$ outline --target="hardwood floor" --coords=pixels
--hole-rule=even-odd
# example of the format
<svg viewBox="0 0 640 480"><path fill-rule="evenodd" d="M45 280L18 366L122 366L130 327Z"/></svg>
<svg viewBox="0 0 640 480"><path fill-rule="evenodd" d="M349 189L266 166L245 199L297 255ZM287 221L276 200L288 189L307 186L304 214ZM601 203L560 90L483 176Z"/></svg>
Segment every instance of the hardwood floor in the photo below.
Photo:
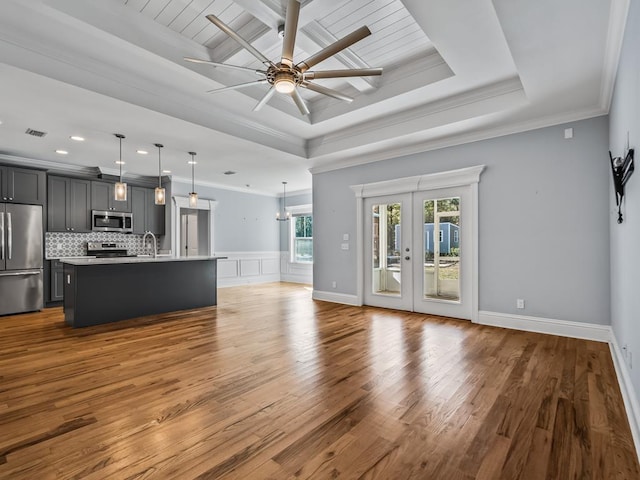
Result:
<svg viewBox="0 0 640 480"><path fill-rule="evenodd" d="M65 326L61 309L0 318L0 478L5 479L319 479L639 479L640 471L607 344L473 325L468 322L373 308L361 308L311 301L309 288L289 283L219 289L219 307L163 315L76 330Z"/></svg>

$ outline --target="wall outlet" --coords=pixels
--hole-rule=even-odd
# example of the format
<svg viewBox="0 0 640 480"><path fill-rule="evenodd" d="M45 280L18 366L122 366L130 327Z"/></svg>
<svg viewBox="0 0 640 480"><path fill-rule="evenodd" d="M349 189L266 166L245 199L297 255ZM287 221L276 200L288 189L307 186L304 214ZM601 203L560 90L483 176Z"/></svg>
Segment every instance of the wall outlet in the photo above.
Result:
<svg viewBox="0 0 640 480"><path fill-rule="evenodd" d="M344 250L349 250L349 243L342 243L341 245L341 249Z"/></svg>
<svg viewBox="0 0 640 480"><path fill-rule="evenodd" d="M335 288L333 289L337 288L337 283L338 282L334 281L332 283L332 288Z"/></svg>
<svg viewBox="0 0 640 480"><path fill-rule="evenodd" d="M517 309L524 309L525 307L525 300L523 299L517 299L516 305Z"/></svg>

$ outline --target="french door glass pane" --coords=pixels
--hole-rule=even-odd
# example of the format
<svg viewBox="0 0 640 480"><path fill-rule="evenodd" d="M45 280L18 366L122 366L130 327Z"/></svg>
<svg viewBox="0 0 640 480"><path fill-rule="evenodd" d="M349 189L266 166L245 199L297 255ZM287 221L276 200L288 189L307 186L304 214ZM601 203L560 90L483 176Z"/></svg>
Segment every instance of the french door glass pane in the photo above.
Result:
<svg viewBox="0 0 640 480"><path fill-rule="evenodd" d="M377 204L372 206L372 256L371 260L372 276L372 293L379 294L401 296L401 241L400 237L401 203L392 203L390 204Z"/></svg>
<svg viewBox="0 0 640 480"><path fill-rule="evenodd" d="M423 215L424 275L424 298L460 301L460 241L462 233L460 229L460 197L453 197L436 200L424 200L423 205Z"/></svg>

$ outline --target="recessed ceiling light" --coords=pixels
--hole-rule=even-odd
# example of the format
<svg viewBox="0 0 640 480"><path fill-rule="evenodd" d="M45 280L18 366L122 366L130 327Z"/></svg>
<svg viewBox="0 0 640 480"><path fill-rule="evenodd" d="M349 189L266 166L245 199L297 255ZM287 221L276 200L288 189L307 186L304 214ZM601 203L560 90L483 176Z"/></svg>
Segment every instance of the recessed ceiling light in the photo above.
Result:
<svg viewBox="0 0 640 480"><path fill-rule="evenodd" d="M167 174L171 173L171 170L162 170L162 173Z"/></svg>
<svg viewBox="0 0 640 480"><path fill-rule="evenodd" d="M114 163L118 165L123 165L127 162L120 160L116 160Z"/></svg>
<svg viewBox="0 0 640 480"><path fill-rule="evenodd" d="M74 141L81 142L85 141L85 139L84 137L73 135L75 136L70 136L70 139Z"/></svg>
<svg viewBox="0 0 640 480"><path fill-rule="evenodd" d="M197 164L197 161L194 161L190 160L186 163L194 165Z"/></svg>
<svg viewBox="0 0 640 480"><path fill-rule="evenodd" d="M141 155L147 155L148 153L148 151L139 149L135 152Z"/></svg>
<svg viewBox="0 0 640 480"><path fill-rule="evenodd" d="M67 155L69 152L65 150L64 150L59 149L54 152L61 155Z"/></svg>
<svg viewBox="0 0 640 480"><path fill-rule="evenodd" d="M224 172L224 175L233 175L237 173L237 172L229 170Z"/></svg>

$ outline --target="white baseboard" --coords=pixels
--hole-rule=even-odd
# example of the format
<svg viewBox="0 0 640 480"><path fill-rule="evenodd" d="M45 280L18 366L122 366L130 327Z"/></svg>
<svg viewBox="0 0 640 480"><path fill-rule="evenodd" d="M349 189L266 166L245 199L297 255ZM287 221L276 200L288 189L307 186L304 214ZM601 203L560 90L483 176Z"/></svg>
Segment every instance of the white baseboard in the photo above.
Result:
<svg viewBox="0 0 640 480"><path fill-rule="evenodd" d="M271 275L263 275L252 277L242 277L222 278L218 278L217 283L217 287L221 288L254 284L268 283L279 282L281 281L279 274L275 274Z"/></svg>
<svg viewBox="0 0 640 480"><path fill-rule="evenodd" d="M637 454L640 458L640 405L633 386L624 356L615 336L612 331L610 344L611 353L626 411Z"/></svg>
<svg viewBox="0 0 640 480"><path fill-rule="evenodd" d="M480 311L478 318L479 324L513 329L576 338L596 341L601 342L610 342L612 337L611 327L607 325L601 325L576 322L535 317L484 311Z"/></svg>
<svg viewBox="0 0 640 480"><path fill-rule="evenodd" d="M315 300L327 301L330 302L344 304L354 306L361 306L356 295L352 295L337 293L322 291L313 290L312 298Z"/></svg>
<svg viewBox="0 0 640 480"><path fill-rule="evenodd" d="M312 275L304 275L286 274L282 273L280 276L280 280L283 282L296 283L305 284L309 284L309 285L313 283L313 279Z"/></svg>

